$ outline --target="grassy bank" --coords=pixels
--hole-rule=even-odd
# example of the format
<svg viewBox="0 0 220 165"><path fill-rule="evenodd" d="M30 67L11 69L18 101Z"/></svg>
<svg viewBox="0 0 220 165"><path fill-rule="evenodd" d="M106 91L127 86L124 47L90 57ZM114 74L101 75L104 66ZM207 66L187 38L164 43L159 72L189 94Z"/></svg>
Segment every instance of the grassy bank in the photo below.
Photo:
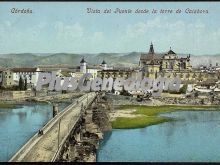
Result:
<svg viewBox="0 0 220 165"><path fill-rule="evenodd" d="M126 105L124 106L119 106L118 109L123 110L135 109L137 110L131 114L137 114L142 115L141 117L129 118L124 117L120 117L116 118L117 119L112 122L112 127L118 129L123 129L138 128L142 128L147 126L161 123L170 121L175 119L164 117L158 116L160 112L161 113L179 111L199 111L216 110L220 110L220 106L181 106L175 105L155 106L142 106L130 105Z"/></svg>
<svg viewBox="0 0 220 165"><path fill-rule="evenodd" d="M172 120L171 118L162 117L154 116L147 117L145 116L140 116L142 117L130 118L120 117L116 119L116 120L112 122L112 127L118 129L126 129L139 128L143 128L147 126L153 125L165 122Z"/></svg>
<svg viewBox="0 0 220 165"><path fill-rule="evenodd" d="M16 108L16 105L14 104L8 104L0 103L0 108L8 108L6 109Z"/></svg>

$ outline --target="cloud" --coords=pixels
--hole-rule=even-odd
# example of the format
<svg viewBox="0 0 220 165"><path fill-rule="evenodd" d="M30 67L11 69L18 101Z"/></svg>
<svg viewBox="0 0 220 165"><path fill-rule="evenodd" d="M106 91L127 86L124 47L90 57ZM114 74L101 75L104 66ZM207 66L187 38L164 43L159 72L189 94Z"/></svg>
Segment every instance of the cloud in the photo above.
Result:
<svg viewBox="0 0 220 165"><path fill-rule="evenodd" d="M82 26L78 23L71 24L69 25L65 25L61 22L57 22L55 25L55 29L57 30L57 37L60 39L65 39L63 40L69 39L74 40L76 38L82 37L84 33L84 30Z"/></svg>
<svg viewBox="0 0 220 165"><path fill-rule="evenodd" d="M150 44L152 40L156 46L157 44L156 50L160 52L167 51L171 45L173 47L179 52L182 53L205 54L211 54L216 52L220 52L220 46L219 48L220 42L219 38L220 36L220 28L214 30L210 30L207 25L202 22L198 20L192 23L188 23L184 21L180 20L174 22L170 20L158 17L153 18L155 19L148 20L144 22L139 22L132 25L128 25L125 32L120 39L120 43L124 43L125 49L136 50L141 48L146 51L146 44Z"/></svg>
<svg viewBox="0 0 220 165"><path fill-rule="evenodd" d="M31 26L17 26L9 21L1 22L0 25L0 47L1 53L24 52L44 52L53 53L57 52L86 53L113 52L147 51L152 40L155 46L155 51L160 52L168 51L170 46L178 53L205 54L212 54L220 52L220 27L215 28L211 28L206 24L200 20L196 20L193 22L188 22L181 20L174 21L165 17L155 17L144 21L139 21L136 23L118 27L113 30L114 33L109 33L108 28L98 29L92 31L90 27L83 25L79 22L65 23L61 21L49 24L45 22L40 22ZM99 26L98 22L97 24L93 26Z"/></svg>

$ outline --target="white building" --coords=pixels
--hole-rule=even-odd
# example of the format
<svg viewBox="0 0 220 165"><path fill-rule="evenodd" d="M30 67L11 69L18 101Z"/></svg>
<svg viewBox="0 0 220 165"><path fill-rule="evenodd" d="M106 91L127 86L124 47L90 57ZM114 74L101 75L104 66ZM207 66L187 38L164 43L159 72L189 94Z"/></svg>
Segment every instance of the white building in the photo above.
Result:
<svg viewBox="0 0 220 165"><path fill-rule="evenodd" d="M83 73L87 73L87 71L86 68L87 70L86 66L87 64L85 60L84 61L84 57L83 57L80 63L80 72Z"/></svg>
<svg viewBox="0 0 220 165"><path fill-rule="evenodd" d="M38 76L37 69L38 68L12 68L11 70L13 73L13 80L15 85L18 85L19 83L20 76L23 80L27 79L28 88L34 88L32 87L36 86Z"/></svg>
<svg viewBox="0 0 220 165"><path fill-rule="evenodd" d="M76 70L75 74L78 75L80 75L86 73L90 73L92 74L92 78L96 78L97 76L98 71L103 69L103 67L106 67L107 69L107 65L106 63L102 65L104 66L91 66L87 65L87 63L84 58L85 57L83 57L80 63L80 67L79 68L81 69L77 70Z"/></svg>
<svg viewBox="0 0 220 165"><path fill-rule="evenodd" d="M103 62L101 64L101 68L104 70L108 69L107 68L107 64L104 59Z"/></svg>

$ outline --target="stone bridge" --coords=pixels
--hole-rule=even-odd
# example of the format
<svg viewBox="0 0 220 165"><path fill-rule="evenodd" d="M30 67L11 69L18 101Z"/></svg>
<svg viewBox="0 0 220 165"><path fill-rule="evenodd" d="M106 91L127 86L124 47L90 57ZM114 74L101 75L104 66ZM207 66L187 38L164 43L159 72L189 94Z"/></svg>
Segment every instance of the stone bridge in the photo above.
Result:
<svg viewBox="0 0 220 165"><path fill-rule="evenodd" d="M97 95L93 92L84 95L79 98L70 105L68 107L53 118L42 128L43 131L43 135L40 135L37 133L8 161L13 162L50 162L55 161L62 147L70 133L81 119L84 109L85 109L95 100L96 96Z"/></svg>

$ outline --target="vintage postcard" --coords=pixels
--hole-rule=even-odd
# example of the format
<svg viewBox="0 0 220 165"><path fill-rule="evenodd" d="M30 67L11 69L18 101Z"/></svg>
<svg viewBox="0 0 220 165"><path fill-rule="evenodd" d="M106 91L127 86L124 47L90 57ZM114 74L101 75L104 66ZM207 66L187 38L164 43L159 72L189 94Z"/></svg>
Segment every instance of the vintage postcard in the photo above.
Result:
<svg viewBox="0 0 220 165"><path fill-rule="evenodd" d="M220 162L220 20L220 2L84 2L63 2L59 1L45 2L9 2L5 1L0 3L0 162Z"/></svg>

